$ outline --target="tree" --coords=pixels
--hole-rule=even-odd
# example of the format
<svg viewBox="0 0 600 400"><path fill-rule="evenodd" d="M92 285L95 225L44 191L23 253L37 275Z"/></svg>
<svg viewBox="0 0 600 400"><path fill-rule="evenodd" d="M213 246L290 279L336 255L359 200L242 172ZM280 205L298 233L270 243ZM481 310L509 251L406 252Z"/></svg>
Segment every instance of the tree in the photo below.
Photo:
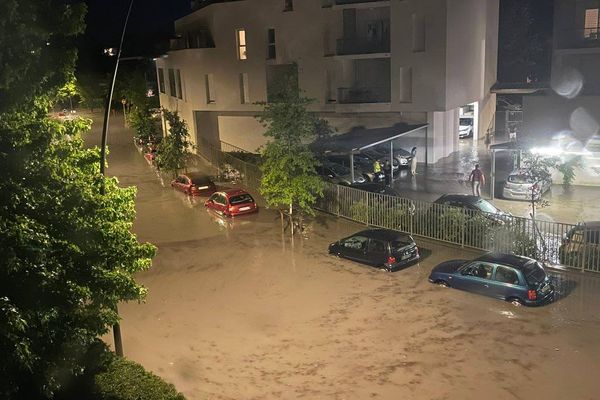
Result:
<svg viewBox="0 0 600 400"><path fill-rule="evenodd" d="M168 133L158 146L156 160L158 166L162 169L169 171L175 176L179 170L186 168L187 162L190 155L191 142L189 140L189 134L186 122L180 117L177 111L173 112L163 108L162 111L168 125Z"/></svg>
<svg viewBox="0 0 600 400"><path fill-rule="evenodd" d="M318 128L322 134L324 129L328 129L328 125L317 118L306 109L313 101L302 96L298 88L297 69L293 67L293 71L281 76L269 96L270 101L264 105L264 112L257 118L266 128L265 136L271 139L262 149L262 162L261 166L262 176L260 187L260 191L269 206L278 208L283 219L284 210L288 211L293 233L293 218L295 213L312 215L314 212L312 208L316 201L323 193L323 182L316 172L318 162L306 143L315 138Z"/></svg>
<svg viewBox="0 0 600 400"><path fill-rule="evenodd" d="M99 172L99 149L85 149L81 133L89 128L89 122L81 119L62 122L46 119L46 108L38 107L23 113L3 114L0 124L0 169L4 172L0 184L0 247L3 255L0 262L0 352L4 361L0 364L0 398L35 398L41 395L48 395L61 386L63 380L80 371L78 355L119 320L114 308L119 301L142 300L146 290L134 281L133 274L149 267L154 253L153 245L139 244L131 229L135 213L134 204L135 188L120 188L116 179L102 177ZM105 186L105 194L101 195L101 186Z"/></svg>
<svg viewBox="0 0 600 400"><path fill-rule="evenodd" d="M532 184L529 194L532 212L531 216L534 221L535 219L536 208L542 208L548 205L548 202L543 199L541 191L542 182L551 180L551 169L556 168L558 161L557 157L548 157L537 153L525 152L523 155L523 164L525 167L526 174Z"/></svg>
<svg viewBox="0 0 600 400"><path fill-rule="evenodd" d="M103 107L107 90L108 81L108 77L100 74L90 73L79 73L77 76L77 90L80 97L81 103L84 107L89 108L92 113L95 109L99 109Z"/></svg>
<svg viewBox="0 0 600 400"><path fill-rule="evenodd" d="M33 0L1 0L0 5L0 112L9 109L26 101L31 102L40 94L46 94L63 86L73 72L76 59L76 51L73 45L75 36L84 31L85 25L84 19L86 10L85 4L66 0L45 1Z"/></svg>

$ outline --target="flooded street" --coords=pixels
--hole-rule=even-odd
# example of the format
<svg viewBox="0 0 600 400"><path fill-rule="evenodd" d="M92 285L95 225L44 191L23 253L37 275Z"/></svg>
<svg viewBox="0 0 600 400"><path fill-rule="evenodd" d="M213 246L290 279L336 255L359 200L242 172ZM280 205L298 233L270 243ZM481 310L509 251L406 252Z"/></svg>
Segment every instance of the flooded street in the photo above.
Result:
<svg viewBox="0 0 600 400"><path fill-rule="evenodd" d="M162 184L132 143L131 134L122 128L122 119L112 118L108 174L117 176L122 184L138 186L137 217L134 228L140 240L154 243L158 248L153 268L137 277L150 290L145 304L129 303L120 307L125 355L173 383L189 399L498 399L599 399L597 384L600 362L600 276L575 272L555 274L560 292L559 299L549 306L537 308L516 307L501 301L430 284L426 279L434 266L447 259L475 257L478 253L416 239L424 254L420 263L397 273L387 273L327 255L328 244L365 226L321 215L313 225L308 239L282 237L277 213L262 209L257 215L226 221L206 212L201 202L192 203L183 195ZM101 123L96 122L90 143L98 143Z"/></svg>

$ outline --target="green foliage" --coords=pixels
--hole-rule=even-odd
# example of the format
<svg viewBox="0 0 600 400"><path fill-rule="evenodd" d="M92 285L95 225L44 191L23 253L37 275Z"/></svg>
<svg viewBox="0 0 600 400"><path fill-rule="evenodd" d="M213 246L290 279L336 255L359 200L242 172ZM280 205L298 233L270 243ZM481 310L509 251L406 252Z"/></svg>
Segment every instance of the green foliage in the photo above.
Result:
<svg viewBox="0 0 600 400"><path fill-rule="evenodd" d="M179 116L178 112L173 112L163 108L162 112L168 124L168 134L162 140L157 149L157 163L160 168L171 172L174 176L180 170L185 168L190 155L191 142L189 140L189 134L186 122Z"/></svg>
<svg viewBox="0 0 600 400"><path fill-rule="evenodd" d="M572 184L575 178L576 174L575 170L581 166L581 156L576 156L562 163L557 164L556 169L562 174L563 178L563 188L568 189Z"/></svg>
<svg viewBox="0 0 600 400"><path fill-rule="evenodd" d="M292 211L297 206L301 212L311 215L314 213L312 207L323 192L323 184L315 169L318 162L305 143L315 138L318 119L306 109L313 101L301 96L298 88L297 68L295 72L283 76L276 84L271 96L273 101L265 104L263 113L257 118L267 129L264 135L272 140L263 147L261 154L263 161L261 167L262 175L260 191L269 206L274 207L283 207Z"/></svg>
<svg viewBox="0 0 600 400"><path fill-rule="evenodd" d="M29 0L1 0L0 5L0 112L5 111L23 102L33 103L35 97L59 89L72 76L76 59L76 52L73 41L74 36L83 32L85 27L84 19L87 8L83 2L77 3L64 0L49 1Z"/></svg>
<svg viewBox="0 0 600 400"><path fill-rule="evenodd" d="M150 372L146 371L141 365L123 358L112 356L110 361L104 371L95 376L95 399L100 400L186 400L182 394L177 392L176 388L159 377Z"/></svg>
<svg viewBox="0 0 600 400"><path fill-rule="evenodd" d="M156 137L160 134L157 118L153 117L149 108L143 106L134 106L128 115L128 120L130 125L136 132L138 137L144 143L152 141Z"/></svg>
<svg viewBox="0 0 600 400"><path fill-rule="evenodd" d="M119 320L114 307L119 301L142 300L147 290L134 281L133 275L150 267L154 246L139 243L131 230L135 214L134 202L135 188L121 188L115 178L103 178L99 173L99 149L85 148L81 134L90 127L90 121L81 119L63 122L47 119L46 101L38 101L38 107L17 112L0 114L0 169L3 174L0 186L0 246L2 253L0 260L0 374L0 397L4 399L19 398L35 398L40 395L49 395L67 379L81 371L78 355ZM100 193L104 185L105 195Z"/></svg>
<svg viewBox="0 0 600 400"><path fill-rule="evenodd" d="M77 91L80 97L81 103L84 107L88 108L92 111L98 108L103 108L105 99L107 93L108 77L106 76L95 74L79 74L77 77Z"/></svg>

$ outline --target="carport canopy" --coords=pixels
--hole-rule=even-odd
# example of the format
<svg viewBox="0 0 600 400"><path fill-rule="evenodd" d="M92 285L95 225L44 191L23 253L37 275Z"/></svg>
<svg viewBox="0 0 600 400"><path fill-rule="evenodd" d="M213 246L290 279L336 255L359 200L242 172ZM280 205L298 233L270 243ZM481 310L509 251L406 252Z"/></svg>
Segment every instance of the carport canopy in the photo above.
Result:
<svg viewBox="0 0 600 400"><path fill-rule="evenodd" d="M311 146L314 150L323 153L327 153L348 154L350 161L350 170L352 182L354 182L354 155L364 150L384 144L389 143L390 153L390 160L393 160L393 140L414 132L427 128L428 124L415 124L399 123L389 127L368 129L364 127L357 127L346 133L342 134L329 136L316 141ZM390 180L393 181L393 174L391 174Z"/></svg>

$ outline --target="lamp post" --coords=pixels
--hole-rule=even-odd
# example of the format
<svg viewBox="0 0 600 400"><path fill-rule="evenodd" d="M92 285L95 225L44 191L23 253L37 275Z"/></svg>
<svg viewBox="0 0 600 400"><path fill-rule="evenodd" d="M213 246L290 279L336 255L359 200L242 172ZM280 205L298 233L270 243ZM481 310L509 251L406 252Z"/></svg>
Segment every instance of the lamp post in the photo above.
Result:
<svg viewBox="0 0 600 400"><path fill-rule="evenodd" d="M111 103L121 54L123 45L124 38L127 26L133 3L133 0L130 0L129 6L123 28L112 78L112 81L106 101L101 141L100 164L100 173L105 176L106 153L107 137ZM118 356L123 356L123 348L121 334L120 325L118 322L113 325L113 333L114 337L115 351ZM104 182L101 186L101 195L105 194ZM118 308L115 303L115 311L118 316Z"/></svg>

